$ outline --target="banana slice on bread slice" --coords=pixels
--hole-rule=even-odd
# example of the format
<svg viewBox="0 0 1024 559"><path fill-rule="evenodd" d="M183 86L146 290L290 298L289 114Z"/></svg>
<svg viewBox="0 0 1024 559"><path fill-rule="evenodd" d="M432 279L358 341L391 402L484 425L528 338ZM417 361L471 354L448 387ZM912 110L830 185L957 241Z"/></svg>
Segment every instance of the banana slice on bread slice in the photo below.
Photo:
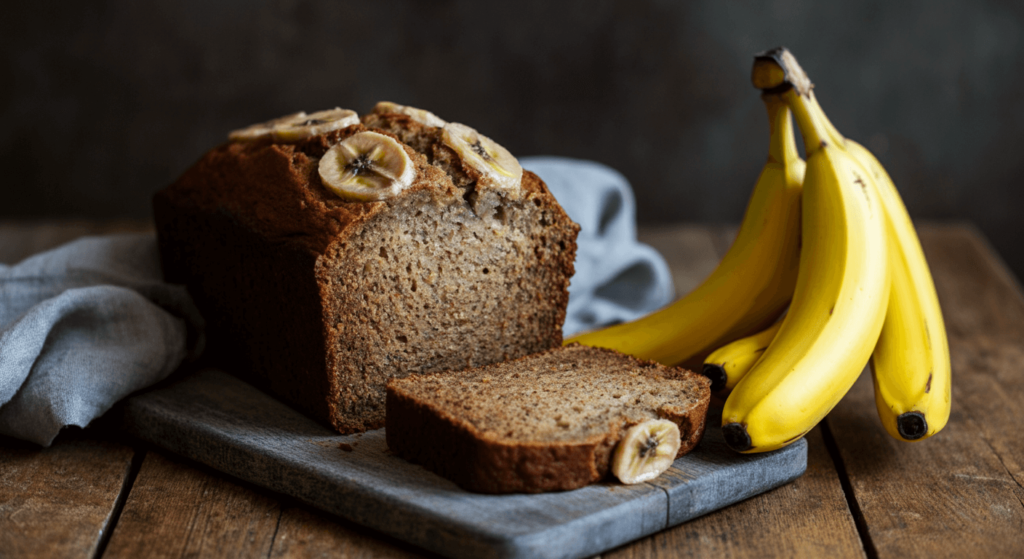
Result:
<svg viewBox="0 0 1024 559"><path fill-rule="evenodd" d="M233 131L229 135L230 141L252 141L269 137L278 142L287 143L294 143L310 137L351 126L360 122L356 112L349 109L335 108L308 114L302 111Z"/></svg>
<svg viewBox="0 0 1024 559"><path fill-rule="evenodd" d="M611 467L612 474L625 484L635 484L653 479L669 468L674 461L681 445L681 438L678 426L671 421L662 419L644 421L628 429L614 450Z"/></svg>

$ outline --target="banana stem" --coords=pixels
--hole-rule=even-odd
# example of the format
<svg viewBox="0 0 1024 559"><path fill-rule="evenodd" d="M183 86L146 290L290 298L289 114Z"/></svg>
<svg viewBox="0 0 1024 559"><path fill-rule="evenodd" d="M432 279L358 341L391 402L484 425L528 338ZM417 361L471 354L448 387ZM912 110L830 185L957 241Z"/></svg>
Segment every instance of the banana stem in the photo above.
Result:
<svg viewBox="0 0 1024 559"><path fill-rule="evenodd" d="M794 129L791 117L791 109L779 95L766 93L762 96L768 115L770 126L769 161L775 162L786 167L800 157L796 147Z"/></svg>
<svg viewBox="0 0 1024 559"><path fill-rule="evenodd" d="M830 138L835 145L845 149L845 138L830 121L818 102L812 90L808 91L805 102L814 119L823 127L828 138Z"/></svg>
<svg viewBox="0 0 1024 559"><path fill-rule="evenodd" d="M784 93L783 97L792 110L804 140L806 153L809 158L820 149L828 144L831 139L827 130L809 105L808 97L798 94L795 89L791 89Z"/></svg>
<svg viewBox="0 0 1024 559"><path fill-rule="evenodd" d="M791 108L801 130L807 155L810 156L824 144L831 143L845 150L845 139L831 123L818 103L813 92L813 84L791 53L782 46L755 56L755 62L752 80L755 86L765 89L763 97L768 103L768 97L779 96Z"/></svg>

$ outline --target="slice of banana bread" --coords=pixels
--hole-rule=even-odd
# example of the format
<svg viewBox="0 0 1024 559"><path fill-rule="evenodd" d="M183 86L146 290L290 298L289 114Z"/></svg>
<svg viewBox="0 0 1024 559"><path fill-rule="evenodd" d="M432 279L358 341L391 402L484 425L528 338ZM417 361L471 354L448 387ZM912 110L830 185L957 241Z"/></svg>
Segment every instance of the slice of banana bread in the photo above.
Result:
<svg viewBox="0 0 1024 559"><path fill-rule="evenodd" d="M154 212L166 280L187 285L208 323L208 348L220 365L346 434L384 426L385 384L390 377L473 367L514 358L560 345L577 229L538 177L526 171L511 185L468 176L457 159L437 165L420 152L441 141L442 130L397 115L387 131L363 126L350 110L337 109L309 115L299 113L232 133L233 140L210 151L175 183L155 195ZM399 162L402 179L386 197L357 202L337 194L372 192L379 182L397 180L390 174L369 175L378 152L338 154L337 147L357 138L370 138L384 154ZM334 156L333 176L320 163Z"/></svg>
<svg viewBox="0 0 1024 559"><path fill-rule="evenodd" d="M677 458L693 449L703 435L710 396L710 380L693 372L630 357L610 350L573 344L506 362L445 375L415 375L390 381L387 386L386 440L390 449L398 455L420 464L468 490L486 493L536 492L575 489L606 477L613 449L628 428L648 419L665 418L679 425L682 442Z"/></svg>

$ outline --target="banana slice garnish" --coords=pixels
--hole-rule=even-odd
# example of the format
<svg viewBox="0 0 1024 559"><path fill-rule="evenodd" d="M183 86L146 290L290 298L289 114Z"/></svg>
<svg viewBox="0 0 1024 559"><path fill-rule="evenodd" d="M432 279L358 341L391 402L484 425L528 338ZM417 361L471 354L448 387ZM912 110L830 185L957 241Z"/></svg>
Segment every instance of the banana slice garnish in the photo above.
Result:
<svg viewBox="0 0 1024 559"><path fill-rule="evenodd" d="M458 123L449 123L443 127L442 136L443 143L457 152L463 160L483 175L481 181L511 192L519 192L523 171L517 159L504 148L489 138L478 133L474 128Z"/></svg>
<svg viewBox="0 0 1024 559"><path fill-rule="evenodd" d="M359 117L355 112L347 109L336 108L307 114L303 111L233 131L229 135L229 139L233 141L251 141L270 136L276 141L287 143L297 142L307 138L350 126L359 123Z"/></svg>
<svg viewBox="0 0 1024 559"><path fill-rule="evenodd" d="M376 104L372 111L374 114L383 114L390 113L407 115L415 121L428 126L440 128L445 126L448 123L429 111L386 101L381 101Z"/></svg>
<svg viewBox="0 0 1024 559"><path fill-rule="evenodd" d="M373 201L386 199L394 196L412 184L416 176L416 166L401 145L391 137L375 132L368 131L354 134L330 148L319 162L319 173L323 184L341 198L356 201Z"/></svg>
<svg viewBox="0 0 1024 559"><path fill-rule="evenodd" d="M681 444L680 432L677 425L669 420L659 419L645 421L630 428L616 447L612 458L611 471L622 483L633 484L651 480L669 468L675 459Z"/></svg>
<svg viewBox="0 0 1024 559"><path fill-rule="evenodd" d="M245 128L235 130L229 133L229 139L232 141L250 141L258 139L271 134L276 128L300 121L307 117L305 112L302 111L284 116L261 123L251 125Z"/></svg>

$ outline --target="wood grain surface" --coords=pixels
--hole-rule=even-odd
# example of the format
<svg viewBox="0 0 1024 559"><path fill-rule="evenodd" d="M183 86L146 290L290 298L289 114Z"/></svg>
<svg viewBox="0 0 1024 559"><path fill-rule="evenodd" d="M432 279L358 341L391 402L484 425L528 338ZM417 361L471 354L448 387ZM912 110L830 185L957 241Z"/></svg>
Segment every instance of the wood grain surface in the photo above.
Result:
<svg viewBox="0 0 1024 559"><path fill-rule="evenodd" d="M133 558L207 557L226 558L263 557L297 559L321 557L331 557L348 559L377 557L388 558L431 557L427 553L382 535L296 503L282 496L265 491L190 461L150 451L146 456L104 557Z"/></svg>
<svg viewBox="0 0 1024 559"><path fill-rule="evenodd" d="M868 379L862 379L821 426L808 435L810 458L808 472L796 482L605 554L609 557L751 556L920 557L1024 557L1024 440L1018 426L1024 414L1024 292L976 229L967 224L924 225L918 228L933 271L947 323L953 361L953 414L945 430L924 442L909 444L892 441L879 426ZM206 557L239 556L225 541L261 557L403 557L427 555L370 531L156 451L147 452L137 479L132 480L132 444L96 437L92 429L60 435L54 447L42 450L10 439L0 440L0 556L65 557L122 556L131 549L150 554L165 544L174 554ZM676 275L677 295L695 286L728 246L733 227L687 225L641 230L641 238L663 251ZM149 225L82 222L0 222L0 262L10 263L81 235L117 230L145 230ZM105 551L101 530L116 525ZM119 495L127 495L123 513L118 516Z"/></svg>
<svg viewBox="0 0 1024 559"><path fill-rule="evenodd" d="M0 437L0 557L92 558L97 551L108 528L114 521L119 497L128 490L126 486L134 453L132 447L119 443L95 439L78 431L62 434L51 448L40 449L37 445Z"/></svg>
<svg viewBox="0 0 1024 559"><path fill-rule="evenodd" d="M328 557L343 559L407 559L419 557L437 557L403 542L303 506L295 506L283 509L270 559L310 559Z"/></svg>
<svg viewBox="0 0 1024 559"><path fill-rule="evenodd" d="M184 557L265 557L269 554L280 516L280 507L274 498L234 482L221 475L201 470L180 460L166 457L156 452L148 452L104 556L130 558L142 557L159 558Z"/></svg>

